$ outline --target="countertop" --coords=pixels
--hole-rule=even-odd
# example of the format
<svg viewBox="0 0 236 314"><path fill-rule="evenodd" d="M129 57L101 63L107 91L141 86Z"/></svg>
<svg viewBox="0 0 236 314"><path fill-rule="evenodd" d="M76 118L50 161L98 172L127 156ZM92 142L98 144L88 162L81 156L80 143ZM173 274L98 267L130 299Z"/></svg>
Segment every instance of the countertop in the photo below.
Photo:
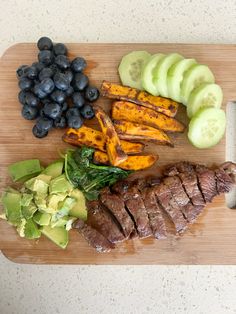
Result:
<svg viewBox="0 0 236 314"><path fill-rule="evenodd" d="M58 313L62 314L129 313L141 314L146 313L171 314L178 313L201 314L213 314L236 313L236 300L235 296L236 280L236 266L89 266L53 266L19 265L8 261L4 256L0 254L0 314L7 314L51 314ZM0 0L0 55L9 46L18 42L34 42L43 35L49 36L56 42L174 42L197 43L236 43L236 0L212 0L144 1L139 0L107 1L88 0L84 1L28 0L15 1L9 0Z"/></svg>

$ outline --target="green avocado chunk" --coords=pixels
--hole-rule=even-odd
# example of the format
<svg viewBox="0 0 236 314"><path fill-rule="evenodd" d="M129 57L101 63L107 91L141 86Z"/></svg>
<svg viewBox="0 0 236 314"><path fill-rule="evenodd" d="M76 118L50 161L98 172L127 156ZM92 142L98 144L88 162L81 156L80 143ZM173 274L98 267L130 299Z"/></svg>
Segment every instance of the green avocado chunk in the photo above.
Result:
<svg viewBox="0 0 236 314"><path fill-rule="evenodd" d="M87 213L86 204L86 200L83 193L79 190L78 189L75 189L71 192L70 196L74 198L75 198L76 202L75 204L69 212L69 215L74 217L79 218L85 221L87 220Z"/></svg>
<svg viewBox="0 0 236 314"><path fill-rule="evenodd" d="M64 249L67 247L68 241L68 232L65 228L61 227L58 227L52 228L49 226L43 226L41 229L42 234L43 234L60 247Z"/></svg>
<svg viewBox="0 0 236 314"><path fill-rule="evenodd" d="M49 187L49 193L52 194L65 193L69 193L72 189L73 191L73 187L70 183L66 178L65 174L63 174L51 180Z"/></svg>
<svg viewBox="0 0 236 314"><path fill-rule="evenodd" d="M30 239L35 239L40 237L41 236L41 232L38 228L36 224L31 217L30 219L26 220L26 222L24 228L24 232L25 238Z"/></svg>
<svg viewBox="0 0 236 314"><path fill-rule="evenodd" d="M8 168L9 173L13 181L23 181L35 176L41 172L41 167L40 163L38 159L32 159L30 160L25 160L21 161L11 164Z"/></svg>
<svg viewBox="0 0 236 314"><path fill-rule="evenodd" d="M34 223L35 221L38 225L43 226L45 226L46 224L46 226L50 224L51 216L49 213L45 213L37 212L33 217Z"/></svg>
<svg viewBox="0 0 236 314"><path fill-rule="evenodd" d="M22 216L26 219L32 218L34 214L37 210L38 209L34 202L30 202L30 204L26 206L22 206Z"/></svg>
<svg viewBox="0 0 236 314"><path fill-rule="evenodd" d="M58 160L50 164L43 170L42 174L45 174L51 176L53 178L55 178L61 175L63 170L64 162L63 160Z"/></svg>
<svg viewBox="0 0 236 314"><path fill-rule="evenodd" d="M15 226L16 226L21 223L22 214L21 209L21 194L16 191L15 193L14 190L10 192L6 191L5 191L2 196L2 202L6 216L7 220L12 224Z"/></svg>
<svg viewBox="0 0 236 314"><path fill-rule="evenodd" d="M46 174L41 174L25 182L25 187L32 191L32 192L36 192L39 195L45 196L48 194L48 190L49 184L51 180L51 176L45 175Z"/></svg>

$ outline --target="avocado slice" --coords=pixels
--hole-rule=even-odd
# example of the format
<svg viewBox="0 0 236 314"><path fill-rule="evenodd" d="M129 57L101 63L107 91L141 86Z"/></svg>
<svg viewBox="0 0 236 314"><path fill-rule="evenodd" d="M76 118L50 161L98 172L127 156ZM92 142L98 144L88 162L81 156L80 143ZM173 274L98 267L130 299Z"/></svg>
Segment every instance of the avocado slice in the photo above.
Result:
<svg viewBox="0 0 236 314"><path fill-rule="evenodd" d="M48 194L48 190L49 184L51 180L51 176L45 175L46 174L41 174L25 182L25 187L34 192L35 192L40 195L44 196Z"/></svg>
<svg viewBox="0 0 236 314"><path fill-rule="evenodd" d="M37 212L33 217L34 223L35 221L38 225L43 226L45 226L46 224L46 226L50 224L51 216L49 213L45 213Z"/></svg>
<svg viewBox="0 0 236 314"><path fill-rule="evenodd" d="M16 226L19 224L20 224L22 216L21 207L21 194L16 191L17 192L9 192L5 191L2 196L2 202L6 216L8 221L15 226Z"/></svg>
<svg viewBox="0 0 236 314"><path fill-rule="evenodd" d="M43 226L41 229L42 234L43 234L60 247L64 249L67 247L68 241L68 232L65 228L61 227L58 227L52 228L49 226Z"/></svg>
<svg viewBox="0 0 236 314"><path fill-rule="evenodd" d="M47 211L49 213L54 213L58 211L59 205L60 202L64 201L65 197L66 199L67 194L52 194L47 197L47 209L44 211Z"/></svg>
<svg viewBox="0 0 236 314"><path fill-rule="evenodd" d="M9 173L13 181L15 181L15 182L20 180L23 181L35 176L36 175L41 172L41 167L40 163L38 159L32 159L30 160L25 160L21 161L11 164L8 168Z"/></svg>
<svg viewBox="0 0 236 314"><path fill-rule="evenodd" d="M24 232L25 238L30 239L35 239L40 237L41 236L41 232L36 224L31 217L30 219L26 220L26 222L24 228Z"/></svg>
<svg viewBox="0 0 236 314"><path fill-rule="evenodd" d="M76 203L73 207L69 212L69 215L73 217L79 218L85 221L87 220L87 213L86 204L86 200L83 193L79 190L78 189L74 189L71 193L70 196L76 199Z"/></svg>
<svg viewBox="0 0 236 314"><path fill-rule="evenodd" d="M56 220L49 225L53 228L56 227L65 227L65 226L70 219L70 218L69 216L65 216L63 217L62 217L57 220Z"/></svg>
<svg viewBox="0 0 236 314"><path fill-rule="evenodd" d="M51 176L53 178L55 178L61 175L63 170L64 162L61 158L60 160L58 160L50 164L43 170L42 174L45 174Z"/></svg>
<svg viewBox="0 0 236 314"><path fill-rule="evenodd" d="M49 192L50 194L69 193L72 189L73 191L73 187L70 183L66 178L65 174L63 174L51 180L49 187Z"/></svg>
<svg viewBox="0 0 236 314"><path fill-rule="evenodd" d="M30 202L30 204L26 206L22 206L22 216L26 219L32 218L34 214L38 209L34 202Z"/></svg>

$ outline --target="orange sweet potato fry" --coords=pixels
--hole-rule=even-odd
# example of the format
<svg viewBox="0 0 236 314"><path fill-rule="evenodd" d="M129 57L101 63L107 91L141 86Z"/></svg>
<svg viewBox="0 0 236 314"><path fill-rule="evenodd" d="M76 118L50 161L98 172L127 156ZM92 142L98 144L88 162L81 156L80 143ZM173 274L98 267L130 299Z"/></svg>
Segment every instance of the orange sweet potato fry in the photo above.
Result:
<svg viewBox="0 0 236 314"><path fill-rule="evenodd" d="M131 156L128 156L128 158L117 166L125 170L133 170L137 171L138 170L142 170L150 167L158 160L158 156L152 155L135 155ZM110 164L109 161L108 155L106 153L99 151L95 151L93 158L95 163L103 164L108 165Z"/></svg>
<svg viewBox="0 0 236 314"><path fill-rule="evenodd" d="M111 165L116 166L125 161L128 157L126 153L122 149L120 140L116 132L113 124L110 118L100 107L96 106L95 109L95 115L101 127L102 132L105 136L106 148L109 160Z"/></svg>
<svg viewBox="0 0 236 314"><path fill-rule="evenodd" d="M175 119L167 116L161 113L145 107L137 105L133 103L123 101L113 102L112 111L112 120L124 120L151 126L155 128L160 129L167 132L184 132L185 126L181 123Z"/></svg>
<svg viewBox="0 0 236 314"><path fill-rule="evenodd" d="M132 102L139 105L155 110L155 111L163 113L168 116L173 117L177 114L179 104L176 102L170 99L162 97L150 95L150 94L144 91L137 90L137 89L108 82L109 81L103 81L101 88L101 94L109 98L126 101Z"/></svg>
<svg viewBox="0 0 236 314"><path fill-rule="evenodd" d="M66 142L76 146L87 146L92 147L101 151L106 152L106 147L105 138L102 132L83 125L80 129L77 129L69 128L63 136L63 140ZM130 142L125 140L121 140L121 146L125 153L129 155L134 154L136 154L142 152L144 148L144 144L136 142Z"/></svg>
<svg viewBox="0 0 236 314"><path fill-rule="evenodd" d="M116 131L121 139L131 140L136 141L134 140L143 141L148 141L163 145L173 146L169 137L161 130L151 127L147 125L135 123L127 121L121 120L117 120L113 121Z"/></svg>

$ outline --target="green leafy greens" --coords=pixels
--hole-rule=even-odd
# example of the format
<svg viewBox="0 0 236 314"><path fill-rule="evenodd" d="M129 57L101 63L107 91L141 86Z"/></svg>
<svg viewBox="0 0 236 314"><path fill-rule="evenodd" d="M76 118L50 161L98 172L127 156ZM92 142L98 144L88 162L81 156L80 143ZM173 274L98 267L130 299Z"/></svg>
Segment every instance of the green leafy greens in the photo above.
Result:
<svg viewBox="0 0 236 314"><path fill-rule="evenodd" d="M112 185L118 180L126 178L132 171L126 171L116 167L109 166L105 166L97 165L93 163L93 157L94 149L87 147L82 147L75 150L67 150L65 157L65 171L67 179L76 187L82 191L88 200L93 200L98 198L99 192L101 188Z"/></svg>

